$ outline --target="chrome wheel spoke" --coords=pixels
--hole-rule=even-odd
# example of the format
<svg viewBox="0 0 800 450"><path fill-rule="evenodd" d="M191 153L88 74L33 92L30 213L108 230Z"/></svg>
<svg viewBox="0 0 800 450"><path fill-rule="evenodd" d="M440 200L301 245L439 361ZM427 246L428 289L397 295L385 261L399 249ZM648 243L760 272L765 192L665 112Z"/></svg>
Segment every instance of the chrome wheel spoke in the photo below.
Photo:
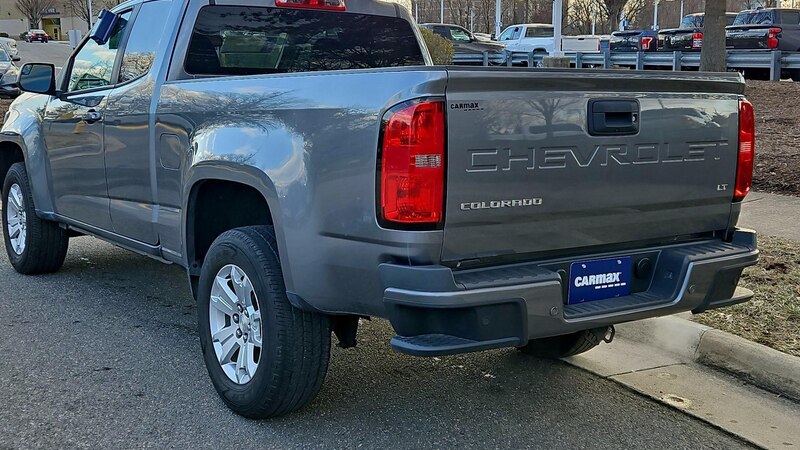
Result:
<svg viewBox="0 0 800 450"><path fill-rule="evenodd" d="M16 254L21 255L25 247L27 221L23 197L21 189L19 185L15 183L9 189L6 203L7 209L6 213L7 233L12 249Z"/></svg>
<svg viewBox="0 0 800 450"><path fill-rule="evenodd" d="M229 326L221 329L212 335L212 341L214 342L225 343L229 338L234 338L235 334L236 326Z"/></svg>
<svg viewBox="0 0 800 450"><path fill-rule="evenodd" d="M261 316L259 311L252 311L250 313L251 335L251 339L254 345L261 348L262 342L262 329Z"/></svg>
<svg viewBox="0 0 800 450"><path fill-rule="evenodd" d="M218 359L221 365L230 364L233 360L232 358L236 350L240 348L240 344L238 339L229 339L222 343L220 349L217 353Z"/></svg>
<svg viewBox="0 0 800 450"><path fill-rule="evenodd" d="M209 305L209 323L212 342L216 356L223 371L230 380L238 384L245 384L252 379L258 369L262 344L262 322L258 302L250 278L239 266L228 264L219 270L213 282Z"/></svg>

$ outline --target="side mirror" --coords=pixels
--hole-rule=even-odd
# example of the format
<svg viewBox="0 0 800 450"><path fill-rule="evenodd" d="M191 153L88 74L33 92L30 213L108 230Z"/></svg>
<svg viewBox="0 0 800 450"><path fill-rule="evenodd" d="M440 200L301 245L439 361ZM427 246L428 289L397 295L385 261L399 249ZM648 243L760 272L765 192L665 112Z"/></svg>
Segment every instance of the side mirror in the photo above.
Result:
<svg viewBox="0 0 800 450"><path fill-rule="evenodd" d="M13 56L12 59L12 61L20 61L21 59L21 57L17 56Z"/></svg>
<svg viewBox="0 0 800 450"><path fill-rule="evenodd" d="M27 63L21 68L18 82L20 90L27 92L50 95L55 95L56 91L55 86L55 67L53 64L37 63Z"/></svg>
<svg viewBox="0 0 800 450"><path fill-rule="evenodd" d="M115 25L119 17L118 15L108 10L104 9L99 12L98 18L88 36L99 45L103 45L108 42L112 34Z"/></svg>

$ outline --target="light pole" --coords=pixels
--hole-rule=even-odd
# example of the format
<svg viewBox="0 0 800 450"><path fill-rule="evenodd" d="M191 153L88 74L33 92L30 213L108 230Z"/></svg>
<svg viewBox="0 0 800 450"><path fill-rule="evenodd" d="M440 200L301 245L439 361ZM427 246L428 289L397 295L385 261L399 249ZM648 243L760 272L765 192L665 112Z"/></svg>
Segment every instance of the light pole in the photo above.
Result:
<svg viewBox="0 0 800 450"><path fill-rule="evenodd" d="M502 8L501 0L496 0L495 11L495 39L499 39L502 29L501 31L502 24L501 20Z"/></svg>
<svg viewBox="0 0 800 450"><path fill-rule="evenodd" d="M88 17L89 21L88 26L89 26L89 30L91 30L93 25L93 21L92 0L88 0Z"/></svg>
<svg viewBox="0 0 800 450"><path fill-rule="evenodd" d="M444 24L444 0L441 0L440 3L440 23Z"/></svg>
<svg viewBox="0 0 800 450"><path fill-rule="evenodd" d="M563 4L563 0L553 0L553 7L552 18L554 30L554 47L553 56L559 57L563 56L562 47L562 24Z"/></svg>
<svg viewBox="0 0 800 450"><path fill-rule="evenodd" d="M659 30L658 29L658 14L659 0L654 0L654 9L653 24L652 29L655 31Z"/></svg>
<svg viewBox="0 0 800 450"><path fill-rule="evenodd" d="M592 18L591 31L592 36L596 35L596 30L597 8L597 0L592 0L591 7Z"/></svg>

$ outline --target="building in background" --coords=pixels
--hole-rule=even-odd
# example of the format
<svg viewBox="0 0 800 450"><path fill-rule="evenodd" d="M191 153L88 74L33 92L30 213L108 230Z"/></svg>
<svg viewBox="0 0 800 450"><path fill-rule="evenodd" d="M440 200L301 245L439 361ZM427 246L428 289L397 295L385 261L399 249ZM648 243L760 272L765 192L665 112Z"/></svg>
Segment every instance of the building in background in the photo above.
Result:
<svg viewBox="0 0 800 450"><path fill-rule="evenodd" d="M46 31L50 35L53 40L66 40L68 31L74 29L86 33L88 26L85 21L75 16L65 4L57 2L55 6L44 11L42 22L37 25L28 23L28 20L23 13L18 10L16 6L16 0L0 0L0 33L6 33L12 38L18 39L20 35L32 28L40 28Z"/></svg>

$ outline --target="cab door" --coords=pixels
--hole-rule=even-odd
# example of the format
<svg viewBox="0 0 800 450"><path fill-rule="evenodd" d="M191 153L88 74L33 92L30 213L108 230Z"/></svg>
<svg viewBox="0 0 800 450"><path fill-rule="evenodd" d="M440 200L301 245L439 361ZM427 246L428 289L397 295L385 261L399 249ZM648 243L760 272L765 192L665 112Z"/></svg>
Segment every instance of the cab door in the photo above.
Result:
<svg viewBox="0 0 800 450"><path fill-rule="evenodd" d="M63 79L62 95L51 98L43 114L43 129L52 190L56 212L60 215L78 222L106 230L111 230L109 207L104 158L104 115L108 97L114 83L118 49L125 36L130 10L119 19L109 41L101 45L90 39L85 40L69 60L66 74Z"/></svg>
<svg viewBox="0 0 800 450"><path fill-rule="evenodd" d="M155 78L151 70L159 50L172 3L168 0L156 0L142 3L133 18L131 32L122 55L116 88L110 93L105 112L105 166L111 217L114 231L118 234L151 245L159 244L157 199L154 185L156 164L155 150L150 141Z"/></svg>

